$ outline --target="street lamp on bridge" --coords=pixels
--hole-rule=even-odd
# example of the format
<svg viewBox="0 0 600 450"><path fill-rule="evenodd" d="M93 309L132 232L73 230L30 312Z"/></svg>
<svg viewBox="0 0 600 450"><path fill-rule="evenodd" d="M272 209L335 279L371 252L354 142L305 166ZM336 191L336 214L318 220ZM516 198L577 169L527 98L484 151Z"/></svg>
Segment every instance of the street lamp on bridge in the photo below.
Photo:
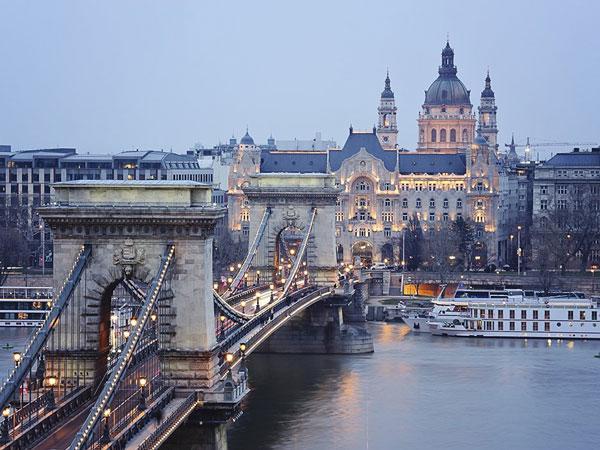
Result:
<svg viewBox="0 0 600 450"><path fill-rule="evenodd" d="M111 441L110 434L109 417L110 419L111 410L110 408L106 408L103 412L104 420L105 418L103 433L99 441L100 444L105 445L110 443Z"/></svg>
<svg viewBox="0 0 600 450"><path fill-rule="evenodd" d="M275 287L274 284L270 284L269 289L270 287L270 302L268 303L272 303L274 300L274 291Z"/></svg>
<svg viewBox="0 0 600 450"><path fill-rule="evenodd" d="M260 294L258 291L255 296L256 297L256 301L255 314L259 312L260 310Z"/></svg>
<svg viewBox="0 0 600 450"><path fill-rule="evenodd" d="M145 387L147 383L147 378L145 377L141 377L138 382L139 382L140 388L140 396L138 408L141 412L142 411L146 409L146 400Z"/></svg>
<svg viewBox="0 0 600 450"><path fill-rule="evenodd" d="M47 382L50 387L50 391L48 401L46 407L48 410L52 410L56 408L54 389L57 383L57 378L54 376L49 376L47 380Z"/></svg>
<svg viewBox="0 0 600 450"><path fill-rule="evenodd" d="M10 416L11 410L10 406L6 406L2 411L3 421L1 429L0 439L0 443L5 444L9 442L10 442L9 429L9 422L8 417Z"/></svg>

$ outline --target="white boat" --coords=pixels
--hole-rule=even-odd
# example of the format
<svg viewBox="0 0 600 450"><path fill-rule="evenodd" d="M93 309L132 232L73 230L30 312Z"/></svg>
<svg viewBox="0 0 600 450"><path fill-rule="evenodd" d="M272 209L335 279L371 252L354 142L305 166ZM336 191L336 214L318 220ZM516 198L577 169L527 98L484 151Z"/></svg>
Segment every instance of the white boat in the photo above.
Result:
<svg viewBox="0 0 600 450"><path fill-rule="evenodd" d="M599 302L572 296L537 298L524 297L520 300L507 298L502 301L485 301L471 302L468 306L468 317L449 321L433 323L430 328L433 335L464 337L494 337L564 339L600 339Z"/></svg>
<svg viewBox="0 0 600 450"><path fill-rule="evenodd" d="M33 327L41 325L45 319L52 305L52 295L53 289L49 287L16 287L4 286L0 288L0 327Z"/></svg>

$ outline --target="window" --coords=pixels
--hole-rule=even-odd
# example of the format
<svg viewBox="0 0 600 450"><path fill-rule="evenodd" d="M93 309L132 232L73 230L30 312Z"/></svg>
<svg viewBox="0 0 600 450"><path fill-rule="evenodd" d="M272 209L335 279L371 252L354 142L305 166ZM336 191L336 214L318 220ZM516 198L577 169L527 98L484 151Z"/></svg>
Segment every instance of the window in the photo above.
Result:
<svg viewBox="0 0 600 450"><path fill-rule="evenodd" d="M440 134L440 142L446 142L446 131L445 129L441 129Z"/></svg>
<svg viewBox="0 0 600 450"><path fill-rule="evenodd" d="M391 237L391 229L389 227L385 227L384 230L384 237L389 238Z"/></svg>
<svg viewBox="0 0 600 450"><path fill-rule="evenodd" d="M548 187L547 185L543 185L541 186L540 187L540 194L545 195L548 193Z"/></svg>
<svg viewBox="0 0 600 450"><path fill-rule="evenodd" d="M533 331L538 331L538 322L533 322L532 329L533 327Z"/></svg>
<svg viewBox="0 0 600 450"><path fill-rule="evenodd" d="M401 190L404 191L408 191L409 189L409 184L407 183L401 183Z"/></svg>
<svg viewBox="0 0 600 450"><path fill-rule="evenodd" d="M421 208L421 200L422 199L418 198L416 200L416 208Z"/></svg>
<svg viewBox="0 0 600 450"><path fill-rule="evenodd" d="M559 200L557 200L557 209L562 210L566 210L567 208L567 201L563 199Z"/></svg>
<svg viewBox="0 0 600 450"><path fill-rule="evenodd" d="M244 225L242 228L242 232L244 236L249 236L249 227L248 225Z"/></svg>
<svg viewBox="0 0 600 450"><path fill-rule="evenodd" d="M246 222L249 221L249 210L244 209L241 213L241 220L242 222Z"/></svg>
<svg viewBox="0 0 600 450"><path fill-rule="evenodd" d="M344 212L342 211L336 211L336 221L338 222L342 222L344 219Z"/></svg>
<svg viewBox="0 0 600 450"><path fill-rule="evenodd" d="M360 191L370 191L370 187L371 187L369 183L363 180L360 180L355 186L355 190Z"/></svg>
<svg viewBox="0 0 600 450"><path fill-rule="evenodd" d="M527 331L527 322L521 322L521 331Z"/></svg>
<svg viewBox="0 0 600 450"><path fill-rule="evenodd" d="M548 310L547 309L544 313L544 319L549 320L550 318L550 311Z"/></svg>
<svg viewBox="0 0 600 450"><path fill-rule="evenodd" d="M437 134L436 129L432 129L431 132L431 142L435 143L436 142Z"/></svg>
<svg viewBox="0 0 600 450"><path fill-rule="evenodd" d="M456 143L456 131L455 129L451 129L450 132L450 142L454 143L455 141Z"/></svg>
<svg viewBox="0 0 600 450"><path fill-rule="evenodd" d="M385 183L384 184L384 189L385 191L389 191L392 190L391 185L391 184L387 182Z"/></svg>
<svg viewBox="0 0 600 450"><path fill-rule="evenodd" d="M435 221L435 214L434 212L430 212L429 215L429 221Z"/></svg>
<svg viewBox="0 0 600 450"><path fill-rule="evenodd" d="M499 319L503 319L504 317L503 310L498 310L498 314L497 314Z"/></svg>
<svg viewBox="0 0 600 450"><path fill-rule="evenodd" d="M510 319L514 319L515 317L515 310L509 310L509 317Z"/></svg>
<svg viewBox="0 0 600 450"><path fill-rule="evenodd" d="M480 181L478 182L477 182L476 186L476 190L480 192L484 190L483 184L484 183Z"/></svg>
<svg viewBox="0 0 600 450"><path fill-rule="evenodd" d="M387 198L384 201L384 207L391 207L392 203L391 199Z"/></svg>
<svg viewBox="0 0 600 450"><path fill-rule="evenodd" d="M421 183L416 183L415 186L415 190L418 191L422 191L423 189L423 184Z"/></svg>
<svg viewBox="0 0 600 450"><path fill-rule="evenodd" d="M408 221L408 213L404 212L402 214L402 220L404 221Z"/></svg>
<svg viewBox="0 0 600 450"><path fill-rule="evenodd" d="M486 313L485 309L480 309L480 316L481 318L485 318L486 317L485 313Z"/></svg>
<svg viewBox="0 0 600 450"><path fill-rule="evenodd" d="M365 220L367 219L367 215L366 211L361 210L358 214L358 219L361 220Z"/></svg>
<svg viewBox="0 0 600 450"><path fill-rule="evenodd" d="M566 195L568 191L567 185L565 184L561 184L557 185L557 194L564 195Z"/></svg>
<svg viewBox="0 0 600 450"><path fill-rule="evenodd" d="M456 215L456 219L459 220L457 219L462 219L462 213L458 212Z"/></svg>
<svg viewBox="0 0 600 450"><path fill-rule="evenodd" d="M568 320L573 320L574 316L574 312L572 311L568 311Z"/></svg>
<svg viewBox="0 0 600 450"><path fill-rule="evenodd" d="M447 209L449 206L449 202L447 198L446 198L444 199L443 200L443 208Z"/></svg>
<svg viewBox="0 0 600 450"><path fill-rule="evenodd" d="M475 201L474 207L477 209L483 209L484 205L484 204L483 200L479 199Z"/></svg>
<svg viewBox="0 0 600 450"><path fill-rule="evenodd" d="M549 332L550 330L550 323L548 322L544 322L544 331Z"/></svg>
<svg viewBox="0 0 600 450"><path fill-rule="evenodd" d="M462 199L457 199L456 203L456 207L457 209L461 209L462 207Z"/></svg>
<svg viewBox="0 0 600 450"><path fill-rule="evenodd" d="M582 320L586 320L585 315L585 311L580 311L580 315L579 319Z"/></svg>
<svg viewBox="0 0 600 450"><path fill-rule="evenodd" d="M383 212L382 215L382 220L385 222L393 222L393 212Z"/></svg>
<svg viewBox="0 0 600 450"><path fill-rule="evenodd" d="M436 183L428 183L428 190L431 191L436 191L437 186Z"/></svg>
<svg viewBox="0 0 600 450"><path fill-rule="evenodd" d="M402 208L408 208L408 199L406 198L405 197L402 201Z"/></svg>
<svg viewBox="0 0 600 450"><path fill-rule="evenodd" d="M429 201L429 207L431 208L435 208L435 201L432 197Z"/></svg>
<svg viewBox="0 0 600 450"><path fill-rule="evenodd" d="M591 315L592 314L591 320L592 319L594 321L598 320L597 319L597 311L592 311Z"/></svg>
<svg viewBox="0 0 600 450"><path fill-rule="evenodd" d="M492 319L494 317L494 313L492 309L489 309L488 312L488 318Z"/></svg>
<svg viewBox="0 0 600 450"><path fill-rule="evenodd" d="M521 319L527 319L527 310L521 310Z"/></svg>
<svg viewBox="0 0 600 450"><path fill-rule="evenodd" d="M515 331L515 322L509 322L509 330L511 331Z"/></svg>
<svg viewBox="0 0 600 450"><path fill-rule="evenodd" d="M447 222L449 220L449 216L447 212L444 212L442 216L442 220L445 222Z"/></svg>
<svg viewBox="0 0 600 450"><path fill-rule="evenodd" d="M538 310L533 310L533 319L536 320L538 319Z"/></svg>
<svg viewBox="0 0 600 450"><path fill-rule="evenodd" d="M498 322L498 329L499 331L503 331L504 327L503 326L503 322Z"/></svg>
<svg viewBox="0 0 600 450"><path fill-rule="evenodd" d="M540 210L547 210L548 204L548 200L543 199L541 200L540 201Z"/></svg>

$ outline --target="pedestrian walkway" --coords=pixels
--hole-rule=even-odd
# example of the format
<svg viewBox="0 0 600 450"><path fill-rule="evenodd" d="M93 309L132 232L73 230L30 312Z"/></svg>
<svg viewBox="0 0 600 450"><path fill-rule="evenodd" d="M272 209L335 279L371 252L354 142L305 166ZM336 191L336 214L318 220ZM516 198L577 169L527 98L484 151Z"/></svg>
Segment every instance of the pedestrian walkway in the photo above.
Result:
<svg viewBox="0 0 600 450"><path fill-rule="evenodd" d="M125 448L127 450L134 450L138 448L146 438L152 434L156 429L159 425L156 420L151 420L128 442ZM170 415L174 413L177 409L186 399L184 398L175 398L168 403L162 412L163 416L162 421L166 420Z"/></svg>

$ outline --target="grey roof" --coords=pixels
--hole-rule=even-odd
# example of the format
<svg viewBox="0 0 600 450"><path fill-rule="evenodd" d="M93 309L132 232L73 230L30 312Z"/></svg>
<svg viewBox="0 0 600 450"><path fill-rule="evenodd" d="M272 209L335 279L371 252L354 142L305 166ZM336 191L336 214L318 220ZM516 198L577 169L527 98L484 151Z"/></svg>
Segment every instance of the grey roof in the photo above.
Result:
<svg viewBox="0 0 600 450"><path fill-rule="evenodd" d="M69 186L73 185L92 186L146 186L165 186L174 187L181 186L185 187L192 186L213 186L209 183L205 183L187 180L72 180L74 181L69 181L53 183L53 186Z"/></svg>
<svg viewBox="0 0 600 450"><path fill-rule="evenodd" d="M70 155L61 159L61 162L82 161L105 161L109 162L112 161L112 155L108 154L87 154L83 155L77 154L73 154L75 155Z"/></svg>
<svg viewBox="0 0 600 450"><path fill-rule="evenodd" d="M46 151L38 150L40 151L35 151L19 152L15 153L11 158L12 160L17 161L31 161L36 158L61 158L65 157L65 153Z"/></svg>
<svg viewBox="0 0 600 450"><path fill-rule="evenodd" d="M415 173L429 174L450 173L463 176L466 172L465 154L433 154L405 152L399 152L399 174L417 174Z"/></svg>
<svg viewBox="0 0 600 450"><path fill-rule="evenodd" d="M286 173L326 173L327 169L327 156L326 152L311 151L307 152L262 151L261 156L261 164L260 171L263 173L278 173L282 172Z"/></svg>
<svg viewBox="0 0 600 450"><path fill-rule="evenodd" d="M473 142L474 144L479 145L488 145L488 143L485 137L478 133Z"/></svg>
<svg viewBox="0 0 600 450"><path fill-rule="evenodd" d="M600 167L600 151L594 151L592 152L582 152L560 153L556 154L541 166L565 166L588 167Z"/></svg>
<svg viewBox="0 0 600 450"><path fill-rule="evenodd" d="M341 150L330 150L330 168L334 171L338 170L341 166L344 160L356 154L363 148L370 154L384 163L385 168L389 171L394 171L396 166L396 151L387 151L383 149L374 130L370 133L360 132L355 132L350 127L350 133L344 146Z"/></svg>
<svg viewBox="0 0 600 450"><path fill-rule="evenodd" d="M438 70L439 76L431 85L425 93L425 99L424 106L429 105L467 105L471 106L470 97L470 92L464 85L456 75L457 69L453 62L454 53L448 42L442 53L442 64Z"/></svg>

